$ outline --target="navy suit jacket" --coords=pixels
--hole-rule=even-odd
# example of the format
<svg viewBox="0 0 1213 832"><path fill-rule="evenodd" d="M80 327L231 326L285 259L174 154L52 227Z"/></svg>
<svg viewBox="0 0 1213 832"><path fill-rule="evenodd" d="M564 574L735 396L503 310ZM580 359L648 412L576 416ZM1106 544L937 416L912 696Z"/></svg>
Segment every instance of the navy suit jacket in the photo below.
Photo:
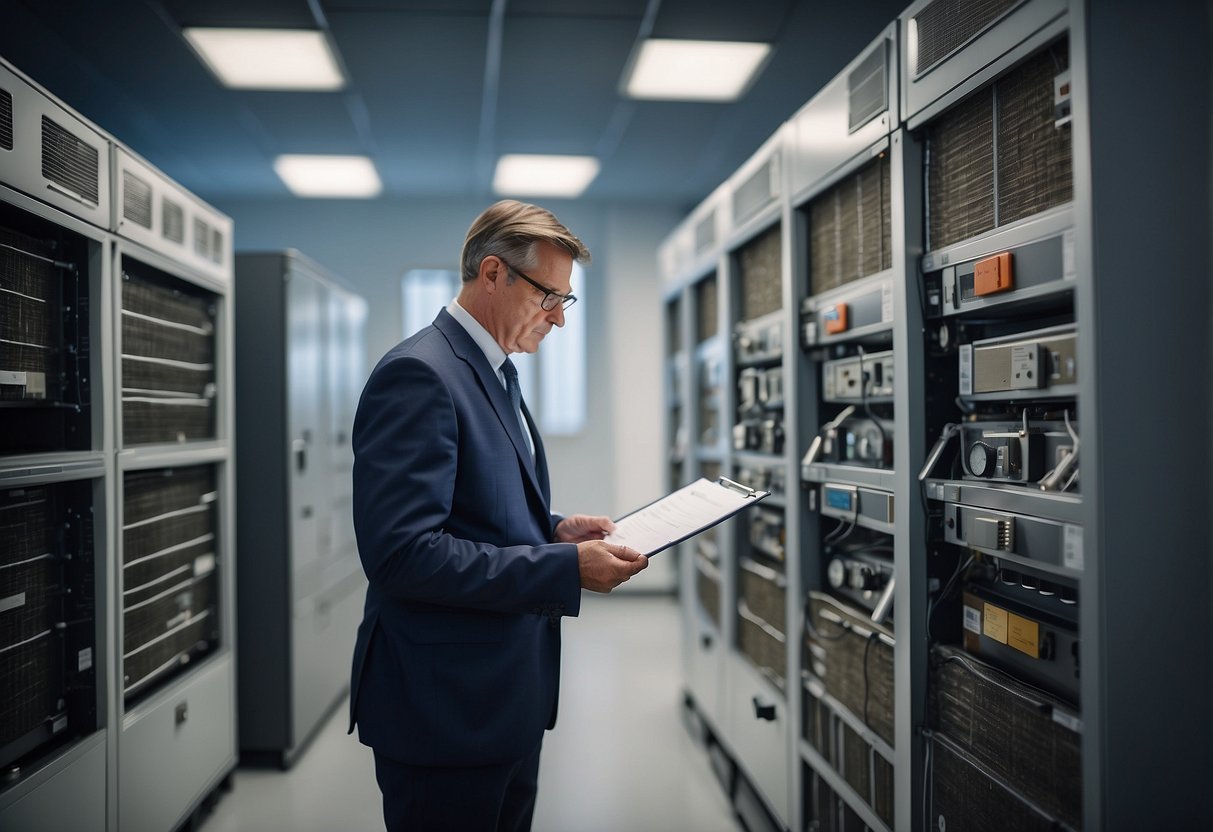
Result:
<svg viewBox="0 0 1213 832"><path fill-rule="evenodd" d="M411 765L484 765L512 761L533 750L555 721L559 677L560 615L577 615L581 597L576 545L551 543L558 516L550 512L550 492L544 448L524 406L537 451L533 461L504 387L475 341L444 309L432 324L392 349L374 368L361 396L354 427L354 519L360 556L369 584L353 662L350 730L358 724L360 740L386 756Z"/></svg>

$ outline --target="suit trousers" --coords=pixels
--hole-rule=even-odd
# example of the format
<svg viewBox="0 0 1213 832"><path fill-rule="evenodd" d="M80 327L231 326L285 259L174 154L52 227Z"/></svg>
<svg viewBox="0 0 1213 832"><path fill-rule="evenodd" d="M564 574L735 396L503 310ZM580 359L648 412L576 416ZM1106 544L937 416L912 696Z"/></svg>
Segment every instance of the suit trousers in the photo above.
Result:
<svg viewBox="0 0 1213 832"><path fill-rule="evenodd" d="M537 780L541 741L531 753L513 762L497 765L468 767L450 766L422 766L403 764L375 750L376 777L383 796L384 815L387 832L527 832L531 826L537 791Z"/></svg>

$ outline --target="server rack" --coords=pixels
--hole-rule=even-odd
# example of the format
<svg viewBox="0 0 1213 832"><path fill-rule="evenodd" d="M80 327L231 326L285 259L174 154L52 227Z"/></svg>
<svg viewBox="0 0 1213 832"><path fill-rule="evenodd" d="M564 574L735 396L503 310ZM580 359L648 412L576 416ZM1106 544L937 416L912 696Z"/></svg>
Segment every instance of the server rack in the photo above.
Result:
<svg viewBox="0 0 1213 832"><path fill-rule="evenodd" d="M107 411L111 381L106 360L110 244L104 229L109 217L109 162L106 138L17 71L0 61L0 343L0 603L0 698L4 701L0 747L0 826L16 829L51 826L102 830L110 823L106 757L114 726L110 706L108 562L113 473Z"/></svg>
<svg viewBox="0 0 1213 832"><path fill-rule="evenodd" d="M292 764L349 687L349 654L359 620L365 586L352 526L352 431L355 409L365 373L365 301L345 289L333 274L294 251L240 254L237 258L237 350L259 359L241 367L237 374L240 474L239 549L257 554L239 563L240 698L240 756L247 762L269 762L286 767Z"/></svg>
<svg viewBox="0 0 1213 832"><path fill-rule="evenodd" d="M899 385L912 358L904 343L905 267L898 253L905 211L899 198L904 159L898 124L898 58L896 26L890 25L791 119L795 138L792 199L797 229L794 281L799 317L796 395L804 408L794 450L799 460L799 478L808 498L799 545L800 583L793 597L801 624L797 631L799 716L797 790L801 822L821 828L895 829L895 769L901 739L895 730L894 708L906 686L894 676L895 654L906 649L893 613L905 607L897 569L911 557L897 524L910 521L918 505L907 500L898 478L910 449L910 404Z"/></svg>
<svg viewBox="0 0 1213 832"><path fill-rule="evenodd" d="M207 795L227 780L236 763L235 712L235 550L232 241L232 222L172 182L123 145L113 143L115 185L112 307L117 539L113 579L116 736L117 825L123 829L167 829L183 823Z"/></svg>
<svg viewBox="0 0 1213 832"><path fill-rule="evenodd" d="M1120 66L1108 51L1094 67L1089 27L1107 39L1124 16L1089 4L1038 0L968 4L961 15L947 0L914 3L791 121L791 186L784 197L792 292L801 338L783 382L785 399L800 408L786 417L788 445L804 490L788 513L788 605L808 610L809 650L788 655L797 683L788 690L791 788L789 829L1020 828L1102 826L1145 809L1122 763L1128 742L1178 745L1184 783L1207 769L1207 710L1194 692L1209 690L1203 675L1183 687L1184 713L1127 721L1129 678L1137 679L1129 645L1144 645L1147 635L1127 632L1140 603L1168 606L1185 573L1203 585L1209 566L1185 555L1180 534L1203 536L1193 500L1207 496L1208 471L1165 467L1170 482L1190 482L1194 490L1139 493L1102 466L1095 433L1112 423L1127 432L1130 413L1147 422L1150 396L1129 407L1096 383L1095 366L1117 339L1094 324L1097 314L1128 324L1128 306L1141 297L1137 279L1104 258L1103 268L1120 282L1098 285L1093 264L1109 249L1128 257L1130 245L1094 237L1093 216L1120 228L1141 205L1095 206L1091 185L1092 146L1125 160L1130 152L1105 115L1103 139L1091 136L1088 71L1114 77ZM893 257L872 274L850 264L855 279L836 285L814 281L823 249L854 233L888 242ZM1205 396L1178 376L1154 384L1145 355L1116 344L1118 359L1142 390L1178 393L1156 404L1187 429L1184 441L1207 451L1207 430L1195 426L1179 396ZM866 220L860 195L887 158L888 228L873 236L817 221L819 205ZM1171 551L1147 567L1124 552L1114 563L1104 550L1128 535L1127 516L1148 504ZM760 767L736 750L741 723L712 724L740 784L761 781ZM826 537L839 519L852 523L886 551L839 552ZM864 98L882 47L888 74L884 104L854 118L849 109ZM1177 794L1159 817L1208 818L1208 802ZM736 304L736 260L722 253L720 303ZM1165 261L1195 263L1198 246L1171 233ZM1179 642L1156 642L1148 664L1181 663ZM725 569L725 610L745 590L735 562ZM725 707L735 709L747 674L729 665ZM684 261L666 274L671 291L686 291L695 271ZM1189 200L1178 222L1191 231L1208 206ZM1141 781L1153 808L1169 789L1153 774ZM882 430L855 431L848 421L869 408ZM1193 326L1208 295L1203 288L1189 293L1199 304L1176 317ZM1175 617L1207 636L1204 618L1186 608ZM1177 350L1167 358L1207 366L1207 355ZM871 618L889 585L893 614ZM671 250L692 238L689 220L670 239ZM1207 79L1184 78L1177 90L1207 90ZM1116 445L1117 459L1149 454ZM1161 167L1175 186L1179 161ZM855 666L869 677L855 694ZM1137 599L1129 578L1151 592ZM960 724L983 726L961 737Z"/></svg>

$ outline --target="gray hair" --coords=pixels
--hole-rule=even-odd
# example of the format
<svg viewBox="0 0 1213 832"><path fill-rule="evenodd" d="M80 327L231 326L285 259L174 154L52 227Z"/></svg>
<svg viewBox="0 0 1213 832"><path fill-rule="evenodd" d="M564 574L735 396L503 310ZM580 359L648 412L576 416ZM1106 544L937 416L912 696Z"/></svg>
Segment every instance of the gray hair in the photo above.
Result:
<svg viewBox="0 0 1213 832"><path fill-rule="evenodd" d="M461 272L463 282L473 281L478 276L480 265L486 256L499 256L517 268L528 269L537 265L536 251L539 243L546 242L566 252L577 262L588 264L592 256L586 246L547 209L514 200L501 200L488 208L475 220L469 229L461 252Z"/></svg>

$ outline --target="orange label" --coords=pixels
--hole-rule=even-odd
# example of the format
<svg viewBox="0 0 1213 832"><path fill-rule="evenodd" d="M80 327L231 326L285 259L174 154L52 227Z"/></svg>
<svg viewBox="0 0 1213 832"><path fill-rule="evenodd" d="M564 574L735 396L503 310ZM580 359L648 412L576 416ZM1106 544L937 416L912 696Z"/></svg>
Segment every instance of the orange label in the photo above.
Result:
<svg viewBox="0 0 1213 832"><path fill-rule="evenodd" d="M825 329L828 334L834 334L846 331L848 328L847 304L843 303L839 303L825 310L823 316Z"/></svg>
<svg viewBox="0 0 1213 832"><path fill-rule="evenodd" d="M985 602L983 612L983 632L985 636L1004 644L1008 643L1008 612L1001 608Z"/></svg>
<svg viewBox="0 0 1213 832"><path fill-rule="evenodd" d="M1034 658L1040 658L1039 641L1039 623L1011 613L1008 616L1008 645Z"/></svg>
<svg viewBox="0 0 1213 832"><path fill-rule="evenodd" d="M1003 252L984 259L976 263L974 277L974 292L977 297L1005 291L1013 287L1013 279L1010 252Z"/></svg>

